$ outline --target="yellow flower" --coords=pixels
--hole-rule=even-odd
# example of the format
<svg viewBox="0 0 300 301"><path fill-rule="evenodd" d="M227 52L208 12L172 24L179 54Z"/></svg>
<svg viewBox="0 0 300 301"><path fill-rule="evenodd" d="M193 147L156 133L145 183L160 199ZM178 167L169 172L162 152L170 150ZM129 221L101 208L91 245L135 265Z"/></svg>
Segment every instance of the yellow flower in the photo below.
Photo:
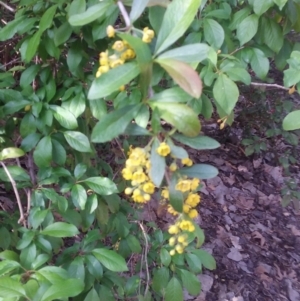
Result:
<svg viewBox="0 0 300 301"><path fill-rule="evenodd" d="M127 168L124 168L122 171L122 175L125 180L131 180L133 175L132 176L132 172Z"/></svg>
<svg viewBox="0 0 300 301"><path fill-rule="evenodd" d="M96 78L99 78L101 75L101 73L98 68L96 75Z"/></svg>
<svg viewBox="0 0 300 301"><path fill-rule="evenodd" d="M115 30L112 25L109 25L106 29L107 36L110 38L114 38L115 36Z"/></svg>
<svg viewBox="0 0 300 301"><path fill-rule="evenodd" d="M151 42L154 37L154 31L149 29L150 28L146 27L143 30L143 34L142 41L146 43L151 43Z"/></svg>
<svg viewBox="0 0 300 301"><path fill-rule="evenodd" d="M171 226L170 226L168 230L169 234L178 234L180 230L177 225L173 225Z"/></svg>
<svg viewBox="0 0 300 301"><path fill-rule="evenodd" d="M125 60L127 60L135 58L136 54L135 53L132 49L127 49L126 51L122 53L121 58Z"/></svg>
<svg viewBox="0 0 300 301"><path fill-rule="evenodd" d="M169 240L169 244L170 246L174 246L176 242L176 238L175 237L171 237Z"/></svg>
<svg viewBox="0 0 300 301"><path fill-rule="evenodd" d="M99 59L99 64L102 66L108 66L109 64L108 58L107 57L103 57Z"/></svg>
<svg viewBox="0 0 300 301"><path fill-rule="evenodd" d="M191 221L186 220L182 220L179 225L180 229L184 231L194 232L193 231L195 230L195 226L193 225Z"/></svg>
<svg viewBox="0 0 300 301"><path fill-rule="evenodd" d="M99 67L98 71L100 71L102 73L107 73L109 70L110 69L109 66L102 66L100 67Z"/></svg>
<svg viewBox="0 0 300 301"><path fill-rule="evenodd" d="M177 170L177 166L175 162L173 162L169 167L170 171L174 172L175 171Z"/></svg>
<svg viewBox="0 0 300 301"><path fill-rule="evenodd" d="M158 148L156 149L158 150L156 150L158 154L164 157L166 157L169 153L170 155L171 150L169 146L169 145L164 142L162 142Z"/></svg>
<svg viewBox="0 0 300 301"><path fill-rule="evenodd" d="M149 194L144 194L144 196L143 196L145 200L146 201L150 201L151 197Z"/></svg>
<svg viewBox="0 0 300 301"><path fill-rule="evenodd" d="M166 199L169 199L169 190L165 189L163 189L161 193L161 196Z"/></svg>
<svg viewBox="0 0 300 301"><path fill-rule="evenodd" d="M129 187L127 187L124 192L125 192L126 195L128 195L132 194L133 189Z"/></svg>
<svg viewBox="0 0 300 301"><path fill-rule="evenodd" d="M119 66L124 64L125 61L121 59L117 59L110 61L110 64L109 64L111 68L115 68Z"/></svg>
<svg viewBox="0 0 300 301"><path fill-rule="evenodd" d="M168 207L167 211L171 214L175 216L179 214L171 205L168 205Z"/></svg>
<svg viewBox="0 0 300 301"><path fill-rule="evenodd" d="M190 193L185 201L185 205L186 204L192 207L196 207L200 202L200 197L199 195L194 193Z"/></svg>
<svg viewBox="0 0 300 301"><path fill-rule="evenodd" d="M176 184L175 189L181 191L181 192L185 192L190 190L190 181L188 180L182 180L180 181Z"/></svg>
<svg viewBox="0 0 300 301"><path fill-rule="evenodd" d="M174 249L172 250L168 253L172 256L174 256L176 253Z"/></svg>
<svg viewBox="0 0 300 301"><path fill-rule="evenodd" d="M125 47L123 41L117 41L113 44L112 49L113 49L119 52L123 51Z"/></svg>
<svg viewBox="0 0 300 301"><path fill-rule="evenodd" d="M191 182L191 190L196 190L198 187L200 183L200 180L197 178L193 178Z"/></svg>
<svg viewBox="0 0 300 301"><path fill-rule="evenodd" d="M132 180L138 183L142 183L146 181L148 178L145 173L141 171L136 171L138 172L133 173L132 178Z"/></svg>
<svg viewBox="0 0 300 301"><path fill-rule="evenodd" d="M183 247L181 246L183 245L178 244L175 246L175 251L176 249L177 253L182 254L184 251Z"/></svg>
<svg viewBox="0 0 300 301"><path fill-rule="evenodd" d="M188 166L192 166L193 165L193 161L189 158L185 158L181 160L182 164Z"/></svg>
<svg viewBox="0 0 300 301"><path fill-rule="evenodd" d="M125 90L125 85L122 85L119 89L121 92Z"/></svg>
<svg viewBox="0 0 300 301"><path fill-rule="evenodd" d="M185 236L187 235L181 235L179 236L178 236L177 240L179 240L177 241L181 243L185 242L187 237Z"/></svg>
<svg viewBox="0 0 300 301"><path fill-rule="evenodd" d="M145 183L143 186L143 190L144 192L149 194L153 194L155 190L155 187L153 183L149 182Z"/></svg>
<svg viewBox="0 0 300 301"><path fill-rule="evenodd" d="M198 214L197 210L193 209L188 213L188 214L191 219L193 219L197 217L198 215Z"/></svg>
<svg viewBox="0 0 300 301"><path fill-rule="evenodd" d="M190 210L190 206L186 204L184 204L183 207L183 212L185 213L189 213Z"/></svg>
<svg viewBox="0 0 300 301"><path fill-rule="evenodd" d="M106 52L102 52L99 54L100 58L108 58L108 51L104 51Z"/></svg>

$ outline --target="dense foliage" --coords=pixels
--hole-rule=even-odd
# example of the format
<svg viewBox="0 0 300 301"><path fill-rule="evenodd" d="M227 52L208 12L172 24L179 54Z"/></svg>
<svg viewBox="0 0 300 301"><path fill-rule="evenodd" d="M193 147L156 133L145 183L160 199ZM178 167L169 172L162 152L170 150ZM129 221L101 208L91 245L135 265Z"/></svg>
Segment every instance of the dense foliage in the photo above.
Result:
<svg viewBox="0 0 300 301"><path fill-rule="evenodd" d="M300 46L289 34L300 31L300 2L296 0L203 1L199 0L131 0L122 1L102 0L52 0L48 1L16 0L7 5L2 2L0 38L3 46L0 68L0 178L9 198L16 200L12 209L3 209L0 213L0 301L29 300L34 301L71 300L161 300L172 301L183 300L183 287L192 295L199 295L201 285L196 275L202 272L202 268L214 269L216 264L212 256L201 248L204 241L204 233L195 220L198 216L197 208L201 199L198 193L202 180L217 176L217 169L206 164L194 164L183 145L199 150L216 149L220 144L213 139L202 135L198 114L210 118L216 108L221 128L233 122L235 106L239 97L239 85L249 85L258 80L272 86L272 79L268 77L271 60L284 75L284 88L291 93L300 91ZM162 226L152 221L143 221L141 213L150 203L159 214L174 216L165 231ZM285 131L300 128L300 110L295 110L282 121Z"/></svg>

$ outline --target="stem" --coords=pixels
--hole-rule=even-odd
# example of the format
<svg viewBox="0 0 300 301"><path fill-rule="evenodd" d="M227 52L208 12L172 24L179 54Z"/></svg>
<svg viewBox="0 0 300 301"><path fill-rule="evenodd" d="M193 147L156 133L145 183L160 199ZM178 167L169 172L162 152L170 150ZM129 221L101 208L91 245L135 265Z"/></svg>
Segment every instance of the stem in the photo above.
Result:
<svg viewBox="0 0 300 301"><path fill-rule="evenodd" d="M7 9L8 10L14 13L15 11L15 9L14 9L5 3L1 1L0 0L0 5Z"/></svg>
<svg viewBox="0 0 300 301"><path fill-rule="evenodd" d="M259 83L253 82L249 85L261 87L274 88L281 89L286 91L290 91L288 90L290 89L283 86L276 84L271 84Z"/></svg>
<svg viewBox="0 0 300 301"><path fill-rule="evenodd" d="M126 10L122 1L118 1L117 4L121 13L123 16L125 23L128 28L131 26L131 22L127 11Z"/></svg>
<svg viewBox="0 0 300 301"><path fill-rule="evenodd" d="M5 164L1 161L0 160L0 164L4 167L3 168L7 175L13 187L14 192L16 197L19 209L20 215L20 219L18 221L19 224L23 223L24 227L26 227L26 222L24 216L24 214L20 198L17 188L16 183L12 177L10 173Z"/></svg>

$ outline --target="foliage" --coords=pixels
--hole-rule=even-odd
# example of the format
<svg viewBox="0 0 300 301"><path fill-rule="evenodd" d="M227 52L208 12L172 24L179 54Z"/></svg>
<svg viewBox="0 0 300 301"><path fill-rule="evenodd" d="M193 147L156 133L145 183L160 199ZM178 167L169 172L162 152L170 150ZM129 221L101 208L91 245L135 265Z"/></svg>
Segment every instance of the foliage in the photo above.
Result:
<svg viewBox="0 0 300 301"><path fill-rule="evenodd" d="M293 92L299 89L299 45L289 40L288 34L293 30L300 31L300 4L294 0L245 1L155 0L98 1L94 0L55 0L47 1L15 0L15 15L6 18L8 22L0 29L0 41L6 41L4 51L7 57L14 56L17 60L0 64L0 144L0 177L8 194L15 194L17 211L1 211L0 300L76 300L105 300L128 299L178 301L183 299L183 287L192 295L198 295L202 286L195 274L202 273L202 267L213 269L217 266L212 256L200 248L204 241L204 233L194 220L197 215L199 180L214 177L218 172L213 166L193 163L183 146L187 146L200 150L214 149L219 146L218 142L201 134L200 113L206 118L211 117L215 106L223 126L233 123L233 111L239 97L239 84L250 85L250 67L259 80L268 80L269 59L274 59L278 70L285 70L287 58L289 67L285 72L284 83ZM175 217L167 232L163 232L156 223L139 221L143 205L150 201L155 203L158 211L165 207ZM296 110L284 120L285 130L293 130L300 126L294 122L300 115ZM136 265L129 270L128 261L138 257ZM113 143L119 146L119 153L111 151Z"/></svg>

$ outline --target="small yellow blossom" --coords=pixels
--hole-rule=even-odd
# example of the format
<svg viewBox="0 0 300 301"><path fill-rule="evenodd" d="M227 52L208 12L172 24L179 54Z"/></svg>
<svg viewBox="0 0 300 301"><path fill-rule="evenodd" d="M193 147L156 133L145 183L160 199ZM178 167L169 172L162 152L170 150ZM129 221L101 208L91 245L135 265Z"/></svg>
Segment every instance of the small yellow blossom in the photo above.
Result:
<svg viewBox="0 0 300 301"><path fill-rule="evenodd" d="M168 207L167 211L171 214L175 216L179 214L171 205L168 205Z"/></svg>
<svg viewBox="0 0 300 301"><path fill-rule="evenodd" d="M124 168L122 171L122 175L125 180L131 180L133 175L132 174L131 170L127 168Z"/></svg>
<svg viewBox="0 0 300 301"><path fill-rule="evenodd" d="M101 75L102 74L99 70L99 68L96 73L96 78L99 78Z"/></svg>
<svg viewBox="0 0 300 301"><path fill-rule="evenodd" d="M149 29L150 28L146 27L143 30L143 34L142 41L146 43L151 43L151 42L154 37L154 31Z"/></svg>
<svg viewBox="0 0 300 301"><path fill-rule="evenodd" d="M143 196L145 200L146 201L150 201L151 197L149 194L144 194L144 196Z"/></svg>
<svg viewBox="0 0 300 301"><path fill-rule="evenodd" d="M197 210L193 209L188 213L188 214L191 219L193 219L197 217L198 215L198 214Z"/></svg>
<svg viewBox="0 0 300 301"><path fill-rule="evenodd" d="M103 66L99 67L98 71L100 71L102 73L106 73L110 70L109 66Z"/></svg>
<svg viewBox="0 0 300 301"><path fill-rule="evenodd" d="M125 90L125 85L123 85L119 88L119 92L120 90L121 92Z"/></svg>
<svg viewBox="0 0 300 301"><path fill-rule="evenodd" d="M175 237L171 237L169 240L169 244L170 246L174 246L176 242L176 238Z"/></svg>
<svg viewBox="0 0 300 301"><path fill-rule="evenodd" d="M132 180L138 183L142 183L146 181L148 177L147 177L145 173L141 171L136 171L138 172L133 173L132 178Z"/></svg>
<svg viewBox="0 0 300 301"><path fill-rule="evenodd" d="M183 245L178 244L175 246L175 250L176 250L178 254L182 254L184 250L185 249L181 246Z"/></svg>
<svg viewBox="0 0 300 301"><path fill-rule="evenodd" d="M163 189L161 193L161 196L166 199L169 199L169 190L165 189Z"/></svg>
<svg viewBox="0 0 300 301"><path fill-rule="evenodd" d="M172 256L173 256L177 253L176 252L174 249L172 250L168 253Z"/></svg>
<svg viewBox="0 0 300 301"><path fill-rule="evenodd" d="M102 66L108 66L109 64L108 58L106 57L101 58L99 60L99 64Z"/></svg>
<svg viewBox="0 0 300 301"><path fill-rule="evenodd" d="M127 49L126 51L121 54L121 59L127 60L135 58L136 54L135 53L132 49Z"/></svg>
<svg viewBox="0 0 300 301"><path fill-rule="evenodd" d="M115 36L115 30L112 25L108 25L110 26L107 26L106 31L108 37L110 38L114 38Z"/></svg>
<svg viewBox="0 0 300 301"><path fill-rule="evenodd" d="M166 157L169 153L170 155L171 150L169 146L169 145L164 142L162 142L158 148L156 149L158 150L156 150L158 154L164 157Z"/></svg>
<svg viewBox="0 0 300 301"><path fill-rule="evenodd" d="M113 44L112 49L113 49L119 52L123 51L125 48L123 41L117 41Z"/></svg>
<svg viewBox="0 0 300 301"><path fill-rule="evenodd" d="M190 181L188 180L182 180L180 181L176 184L175 189L180 191L183 192L189 191L191 186L190 183Z"/></svg>
<svg viewBox="0 0 300 301"><path fill-rule="evenodd" d="M189 205L185 204L183 206L183 212L185 213L189 213L189 212L191 208Z"/></svg>
<svg viewBox="0 0 300 301"><path fill-rule="evenodd" d="M194 232L193 231L195 230L195 226L193 225L191 221L186 220L182 220L179 225L180 229L184 231Z"/></svg>
<svg viewBox="0 0 300 301"><path fill-rule="evenodd" d="M127 187L124 192L125 192L126 195L128 195L132 194L133 189L129 187Z"/></svg>
<svg viewBox="0 0 300 301"><path fill-rule="evenodd" d="M191 182L191 190L196 190L198 187L200 183L200 180L197 178L193 178Z"/></svg>
<svg viewBox="0 0 300 301"><path fill-rule="evenodd" d="M174 172L175 171L177 170L177 166L175 162L173 162L169 167L170 171Z"/></svg>
<svg viewBox="0 0 300 301"><path fill-rule="evenodd" d="M177 241L181 243L185 242L187 237L185 236L187 235L181 235L179 236L178 236L177 240L179 240Z"/></svg>
<svg viewBox="0 0 300 301"><path fill-rule="evenodd" d="M155 187L153 183L149 182L148 182L144 184L143 187L143 191L146 193L153 194L155 190Z"/></svg>
<svg viewBox="0 0 300 301"><path fill-rule="evenodd" d="M185 205L186 204L192 207L196 207L200 202L200 197L199 195L194 193L190 193L185 201Z"/></svg>
<svg viewBox="0 0 300 301"><path fill-rule="evenodd" d="M116 60L111 60L109 64L111 68L115 68L119 66L124 64L125 61L121 59L114 59Z"/></svg>
<svg viewBox="0 0 300 301"><path fill-rule="evenodd" d="M168 232L171 234L178 234L180 230L178 226L177 225L173 225L169 227Z"/></svg>
<svg viewBox="0 0 300 301"><path fill-rule="evenodd" d="M189 158L185 158L181 160L182 164L188 166L192 166L193 165L193 161Z"/></svg>

